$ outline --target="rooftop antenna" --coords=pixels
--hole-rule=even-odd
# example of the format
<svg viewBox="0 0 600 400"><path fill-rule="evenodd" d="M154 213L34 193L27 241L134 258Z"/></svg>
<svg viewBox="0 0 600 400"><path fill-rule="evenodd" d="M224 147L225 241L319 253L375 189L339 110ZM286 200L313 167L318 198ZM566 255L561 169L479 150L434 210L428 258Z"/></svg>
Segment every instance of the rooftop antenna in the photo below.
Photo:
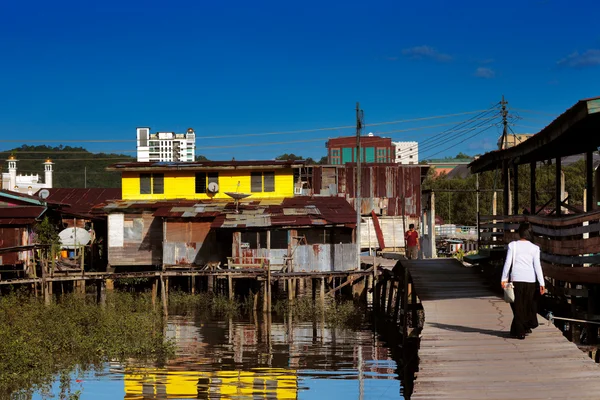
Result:
<svg viewBox="0 0 600 400"><path fill-rule="evenodd" d="M235 209L235 213L238 214L239 212L239 200L251 196L251 194L245 193L240 193L239 191L240 181L238 181L236 189L236 192L226 192L224 193L234 199Z"/></svg>

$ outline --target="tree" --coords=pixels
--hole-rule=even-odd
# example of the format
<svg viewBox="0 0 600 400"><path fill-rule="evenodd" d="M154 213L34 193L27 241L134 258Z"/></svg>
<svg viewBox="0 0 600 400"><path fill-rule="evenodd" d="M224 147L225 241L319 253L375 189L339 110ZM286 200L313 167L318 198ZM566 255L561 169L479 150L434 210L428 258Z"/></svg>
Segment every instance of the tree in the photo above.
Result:
<svg viewBox="0 0 600 400"><path fill-rule="evenodd" d="M289 153L285 153L275 158L275 160L288 161L304 160L305 159L301 156L296 155L292 153L288 154Z"/></svg>
<svg viewBox="0 0 600 400"><path fill-rule="evenodd" d="M327 156L323 156L318 162L317 164L322 165L327 165L328 163L328 158Z"/></svg>
<svg viewBox="0 0 600 400"><path fill-rule="evenodd" d="M472 159L473 157L461 152L459 152L456 156L455 158L458 159Z"/></svg>
<svg viewBox="0 0 600 400"><path fill-rule="evenodd" d="M195 161L199 162L204 161L211 161L208 158L203 155L198 155L195 157Z"/></svg>

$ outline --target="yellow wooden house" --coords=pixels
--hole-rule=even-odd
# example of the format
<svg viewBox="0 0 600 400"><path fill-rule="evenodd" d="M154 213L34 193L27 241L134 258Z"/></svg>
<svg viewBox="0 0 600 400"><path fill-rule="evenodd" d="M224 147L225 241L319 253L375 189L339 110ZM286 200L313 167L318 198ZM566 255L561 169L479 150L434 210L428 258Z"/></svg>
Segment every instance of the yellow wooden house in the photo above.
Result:
<svg viewBox="0 0 600 400"><path fill-rule="evenodd" d="M202 162L134 162L115 164L107 168L111 171L120 171L122 175L122 200L166 200L170 199L227 200L232 201L231 193L249 194L249 200L294 197L294 177L304 165L301 161L204 161Z"/></svg>

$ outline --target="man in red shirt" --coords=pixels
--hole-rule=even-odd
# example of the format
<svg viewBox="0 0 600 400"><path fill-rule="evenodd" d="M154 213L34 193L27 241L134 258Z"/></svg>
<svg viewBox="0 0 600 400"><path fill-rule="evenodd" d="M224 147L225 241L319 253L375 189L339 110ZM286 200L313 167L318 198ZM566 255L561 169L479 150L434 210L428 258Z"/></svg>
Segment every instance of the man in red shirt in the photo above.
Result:
<svg viewBox="0 0 600 400"><path fill-rule="evenodd" d="M405 233L406 253L406 257L409 259L417 259L419 250L420 250L419 237L417 232L414 228L414 224L409 224L409 230Z"/></svg>

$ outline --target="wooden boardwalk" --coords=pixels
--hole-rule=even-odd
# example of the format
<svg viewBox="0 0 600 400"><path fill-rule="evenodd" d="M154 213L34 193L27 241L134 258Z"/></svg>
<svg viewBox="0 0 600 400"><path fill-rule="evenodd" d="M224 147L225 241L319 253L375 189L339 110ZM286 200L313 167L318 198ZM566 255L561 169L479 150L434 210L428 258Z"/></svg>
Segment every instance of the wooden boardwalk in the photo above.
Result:
<svg viewBox="0 0 600 400"><path fill-rule="evenodd" d="M425 320L419 351L419 367L411 399L596 399L600 399L600 366L564 337L558 329L539 316L540 326L524 340L512 339L509 335L512 313L509 305L488 288L478 272L452 259L401 261L402 265L408 266L416 292L424 306Z"/></svg>

